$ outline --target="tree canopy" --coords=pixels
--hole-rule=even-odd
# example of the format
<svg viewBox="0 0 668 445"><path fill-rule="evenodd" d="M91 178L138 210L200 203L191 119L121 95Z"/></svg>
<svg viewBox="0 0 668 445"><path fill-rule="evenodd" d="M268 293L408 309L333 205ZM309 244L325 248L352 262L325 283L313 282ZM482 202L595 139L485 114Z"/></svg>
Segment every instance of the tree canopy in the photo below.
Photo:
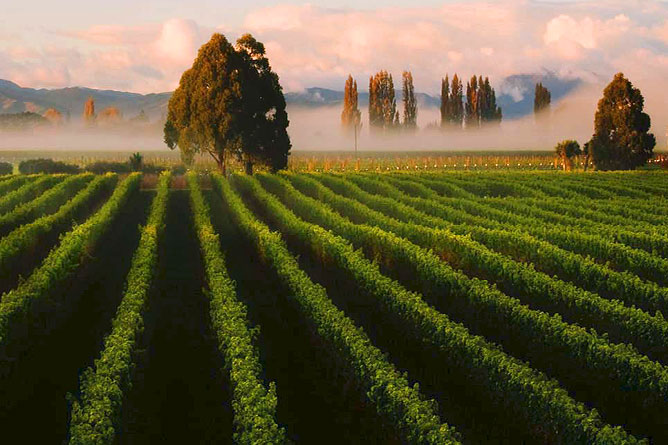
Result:
<svg viewBox="0 0 668 445"><path fill-rule="evenodd" d="M399 123L399 114L396 108L395 90L392 75L383 70L370 78L369 87L369 123L371 131L384 130L390 130L398 127Z"/></svg>
<svg viewBox="0 0 668 445"><path fill-rule="evenodd" d="M551 95L550 91L540 82L535 85L534 104L534 111L535 115L543 115L549 111L550 107L551 99Z"/></svg>
<svg viewBox="0 0 668 445"><path fill-rule="evenodd" d="M599 102L595 116L595 130L589 146L590 153L595 169L600 170L633 169L646 163L652 156L656 141L654 135L649 132L651 122L648 114L643 112L644 104L644 99L639 89L635 88L632 83L619 72L605 89Z"/></svg>
<svg viewBox="0 0 668 445"><path fill-rule="evenodd" d="M183 160L190 161L196 153L208 153L213 157L222 172L226 172L227 161L232 155L245 162L247 172L252 173L254 163L263 163L275 170L285 168L291 145L287 130L289 124L284 97L278 76L271 69L263 44L248 34L239 38L234 48L223 35L215 33L209 42L201 47L192 67L182 75L179 86L170 99L164 132L166 144L172 149L179 147Z"/></svg>
<svg viewBox="0 0 668 445"><path fill-rule="evenodd" d="M562 161L562 165L564 170L572 170L573 166L573 158L582 154L582 151L578 142L574 140L564 140L556 145L555 150L556 154L560 157Z"/></svg>
<svg viewBox="0 0 668 445"><path fill-rule="evenodd" d="M358 104L358 93L357 82L350 74L347 80L346 80L344 92L344 99L343 110L341 116L341 122L343 129L346 134L352 134L359 126L361 122L361 113Z"/></svg>
<svg viewBox="0 0 668 445"><path fill-rule="evenodd" d="M404 121L403 122L404 128L411 130L417 130L417 104L414 89L412 73L409 71L404 71L402 75L403 89L402 87L404 109L403 114Z"/></svg>
<svg viewBox="0 0 668 445"><path fill-rule="evenodd" d="M467 128L478 128L483 125L489 123L499 123L502 118L502 112L501 108L497 106L495 92L490 83L488 76L483 80L482 76L476 77L475 74L467 84L466 93L465 122Z"/></svg>

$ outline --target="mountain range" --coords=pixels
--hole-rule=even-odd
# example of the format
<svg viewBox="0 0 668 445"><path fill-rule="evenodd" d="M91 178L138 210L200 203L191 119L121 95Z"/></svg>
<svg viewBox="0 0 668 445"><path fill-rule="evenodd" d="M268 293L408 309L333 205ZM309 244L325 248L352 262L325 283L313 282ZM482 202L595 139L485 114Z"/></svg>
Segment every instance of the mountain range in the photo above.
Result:
<svg viewBox="0 0 668 445"><path fill-rule="evenodd" d="M93 97L97 112L108 107L117 107L126 118L134 117L143 110L152 120L159 119L166 113L166 109L171 93L142 94L108 90L102 90L80 87L72 87L57 89L42 89L24 88L10 81L0 79L0 114L30 111L41 113L50 108L55 108L66 116L77 118L82 114L84 104L89 97ZM540 74L523 74L510 76L504 79L497 89L497 102L503 111L504 118L509 119L521 117L533 112L533 94L535 83L542 82L551 92L553 102L567 95L583 82L579 79L563 79L549 72ZM314 108L340 105L343 100L343 92L326 88L312 87L300 92L290 92L285 95L289 107L305 107ZM419 107L439 107L440 100L438 96L421 93L416 93ZM368 92L359 92L359 103L362 108L368 106ZM401 98L401 93L397 91L397 97Z"/></svg>

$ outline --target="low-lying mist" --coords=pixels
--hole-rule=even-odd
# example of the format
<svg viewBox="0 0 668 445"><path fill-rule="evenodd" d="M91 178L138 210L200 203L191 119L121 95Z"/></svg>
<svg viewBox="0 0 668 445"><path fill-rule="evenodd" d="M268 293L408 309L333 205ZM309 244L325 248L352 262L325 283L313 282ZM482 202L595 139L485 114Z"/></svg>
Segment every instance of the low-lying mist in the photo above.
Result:
<svg viewBox="0 0 668 445"><path fill-rule="evenodd" d="M484 150L532 150L551 149L562 139L576 139L582 144L591 137L596 106L601 96L602 85L586 85L563 99L553 104L549 118L539 124L532 114L519 119L501 121L501 125L490 125L477 130L466 129L443 131L438 129L440 114L437 108L421 108L418 112L418 131L413 132L399 131L384 135L370 135L366 110L362 110L362 128L358 138L358 150L363 151ZM147 151L167 151L159 125L154 124L148 129L137 131L126 128L117 129L109 128L90 129L76 124L37 130L27 133L0 133L0 150ZM353 135L344 135L340 126L341 107L302 108L289 106L290 125L289 129L294 151L307 150L321 150L354 151ZM646 95L646 110L652 118L652 130L657 138L657 149L662 150L666 145L666 125L668 121L668 108L664 94ZM399 110L402 104L398 101Z"/></svg>

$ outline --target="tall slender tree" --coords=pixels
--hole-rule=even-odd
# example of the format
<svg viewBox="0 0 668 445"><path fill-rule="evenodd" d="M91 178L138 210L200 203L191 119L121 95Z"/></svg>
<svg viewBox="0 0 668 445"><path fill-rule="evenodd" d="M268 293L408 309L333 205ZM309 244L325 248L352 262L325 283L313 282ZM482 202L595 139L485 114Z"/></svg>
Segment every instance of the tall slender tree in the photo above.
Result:
<svg viewBox="0 0 668 445"><path fill-rule="evenodd" d="M440 110L441 122L441 127L444 128L450 124L450 117L452 108L450 100L450 92L449 79L447 74L446 76L441 82Z"/></svg>
<svg viewBox="0 0 668 445"><path fill-rule="evenodd" d="M379 96L379 85L377 80L377 76L371 76L369 80L369 109L368 113L369 117L369 127L371 131L377 131L382 125L380 118L381 114Z"/></svg>
<svg viewBox="0 0 668 445"><path fill-rule="evenodd" d="M403 99L404 111L403 116L404 120L403 124L406 129L411 130L417 130L417 103L414 91L413 79L411 71L404 71L402 75L403 89Z"/></svg>
<svg viewBox="0 0 668 445"><path fill-rule="evenodd" d="M399 123L399 114L396 109L396 102L394 85L392 75L383 70L379 72L370 79L369 122L372 130L381 130L386 131L397 127Z"/></svg>
<svg viewBox="0 0 668 445"><path fill-rule="evenodd" d="M465 121L466 127L471 129L480 127L480 109L479 111L480 102L477 77L474 75L467 84L466 91L466 110Z"/></svg>
<svg viewBox="0 0 668 445"><path fill-rule="evenodd" d="M463 84L457 73L453 77L450 92L449 104L450 108L448 114L450 123L452 128L461 128L464 120L463 88Z"/></svg>
<svg viewBox="0 0 668 445"><path fill-rule="evenodd" d="M473 76L467 84L466 96L467 98L465 118L466 127L471 129L478 128L484 124L495 123L499 123L502 118L502 109L497 105L495 91L491 86L488 76L484 79L480 76Z"/></svg>
<svg viewBox="0 0 668 445"><path fill-rule="evenodd" d="M84 105L84 109L83 116L84 122L89 126L94 124L96 119L95 106L95 102L92 96L89 96L87 100Z"/></svg>
<svg viewBox="0 0 668 445"><path fill-rule="evenodd" d="M543 86L542 82L540 82L535 85L534 104L534 113L537 117L540 115L545 117L548 113L550 108L551 100L551 93L547 88Z"/></svg>
<svg viewBox="0 0 668 445"><path fill-rule="evenodd" d="M344 92L344 99L343 110L341 116L341 123L345 134L351 134L360 125L361 114L358 105L358 93L357 82L350 74L347 80L346 80Z"/></svg>

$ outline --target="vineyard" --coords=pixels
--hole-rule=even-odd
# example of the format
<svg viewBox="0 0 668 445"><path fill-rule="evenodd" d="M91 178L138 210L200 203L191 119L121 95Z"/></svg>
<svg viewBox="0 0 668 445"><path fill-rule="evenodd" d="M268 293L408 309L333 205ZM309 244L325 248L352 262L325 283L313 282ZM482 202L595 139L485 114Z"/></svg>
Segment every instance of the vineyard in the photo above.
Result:
<svg viewBox="0 0 668 445"><path fill-rule="evenodd" d="M668 179L661 171L582 173L514 170L456 171L287 172L225 177L215 174L139 174L12 175L0 177L0 423L5 443L126 444L161 443L420 443L668 443L668 323L662 314L668 314Z"/></svg>

